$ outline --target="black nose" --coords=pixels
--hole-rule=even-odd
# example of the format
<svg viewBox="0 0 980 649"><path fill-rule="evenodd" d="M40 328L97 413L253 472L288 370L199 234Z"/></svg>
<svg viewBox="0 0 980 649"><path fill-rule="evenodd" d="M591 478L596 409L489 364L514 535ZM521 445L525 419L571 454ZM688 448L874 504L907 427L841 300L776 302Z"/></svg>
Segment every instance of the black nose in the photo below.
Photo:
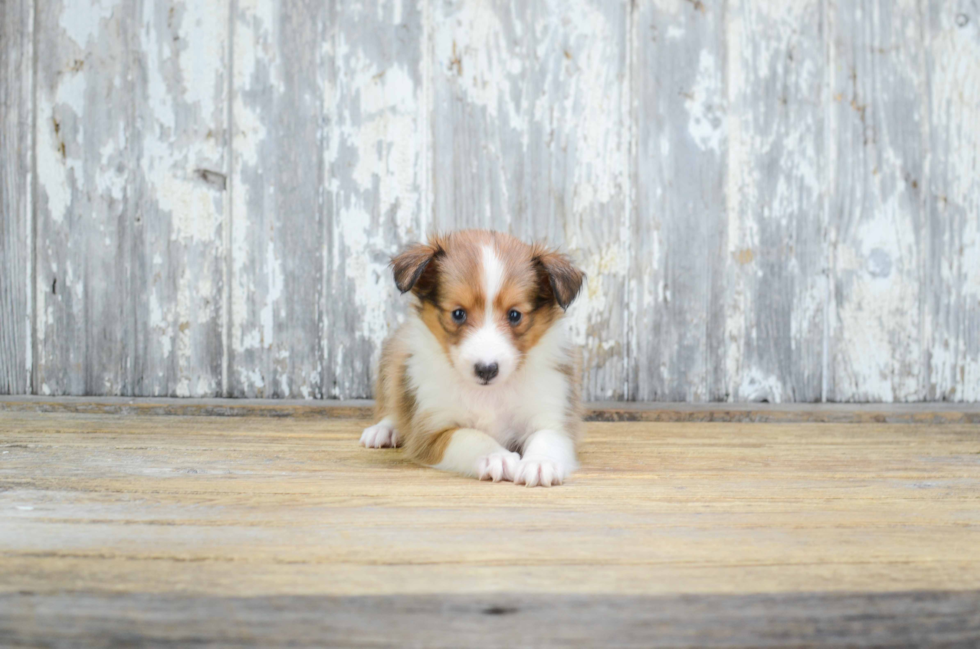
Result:
<svg viewBox="0 0 980 649"><path fill-rule="evenodd" d="M475 372L478 377L483 380L484 383L489 383L493 378L497 376L499 369L498 364L494 362L490 364L477 363L475 366Z"/></svg>

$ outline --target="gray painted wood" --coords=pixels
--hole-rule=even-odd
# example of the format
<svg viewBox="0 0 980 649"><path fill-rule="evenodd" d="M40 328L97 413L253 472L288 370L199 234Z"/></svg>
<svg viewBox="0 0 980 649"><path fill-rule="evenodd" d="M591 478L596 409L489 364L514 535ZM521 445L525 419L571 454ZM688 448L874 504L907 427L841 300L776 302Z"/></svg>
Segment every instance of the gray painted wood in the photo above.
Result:
<svg viewBox="0 0 980 649"><path fill-rule="evenodd" d="M632 234L630 359L631 396L639 400L698 401L725 399L726 395L725 364L725 308L726 230L725 175L728 138L725 126L727 120L725 26L722 3L678 2L639 2L634 19L633 119L636 132L636 154L633 167L635 194Z"/></svg>
<svg viewBox="0 0 980 649"><path fill-rule="evenodd" d="M488 4L468 2L435 2L433 22L433 225L437 228L482 227L504 230L529 240L542 239L571 253L590 277L579 300L568 310L574 340L584 348L586 393L597 398L623 398L626 394L626 289L629 264L629 36L630 2L581 2Z"/></svg>
<svg viewBox="0 0 980 649"><path fill-rule="evenodd" d="M230 318L228 369L231 396L258 397L343 398L370 395L381 340L404 313L395 299L388 264L390 257L407 242L423 238L421 222L424 163L424 106L422 94L422 25L420 9L398 2L379 1L356 5L312 2L288 6L265 2L240 6L235 23L235 91L233 114L236 122Z"/></svg>
<svg viewBox="0 0 980 649"><path fill-rule="evenodd" d="M36 391L41 394L106 394L134 392L134 332L136 281L132 268L138 188L134 149L138 144L132 111L137 86L128 64L135 50L136 18L131 7L115 1L97 12L90 6L68 3L45 3L37 7L37 176L37 326Z"/></svg>
<svg viewBox="0 0 980 649"><path fill-rule="evenodd" d="M922 272L925 266L928 225L926 213L927 100L921 7L919 3L864 0L832 5L831 22L832 102L830 112L835 135L831 147L831 202L828 241L833 277L827 345L831 372L827 397L831 400L913 401L925 397L925 392Z"/></svg>
<svg viewBox="0 0 980 649"><path fill-rule="evenodd" d="M284 646L529 647L786 647L973 647L980 639L980 592L816 593L645 596L577 594L532 594L510 593L466 595L423 594L349 597L310 595L246 597L156 594L66 593L6 593L0 596L0 633L14 646L76 647L153 646L227 646L272 647Z"/></svg>
<svg viewBox="0 0 980 649"><path fill-rule="evenodd" d="M31 316L32 312L33 234L31 196L32 179L33 59L33 2L26 0L12 0L0 3L0 394L24 394L30 391L33 358Z"/></svg>
<svg viewBox="0 0 980 649"><path fill-rule="evenodd" d="M229 344L227 354L228 395L236 397L297 397L320 398L324 397L321 336L324 275L329 253L324 240L329 221L324 172L325 149L331 145L323 102L329 97L330 4L312 1L286 4L273 2L238 3L233 19L234 43L232 112L234 120L230 262Z"/></svg>
<svg viewBox="0 0 980 649"><path fill-rule="evenodd" d="M94 6L77 3L38 3L38 15L37 170L37 327L36 392L43 394L130 394L192 396L220 395L222 346L221 324L226 116L227 3L160 3L107 2Z"/></svg>
<svg viewBox="0 0 980 649"><path fill-rule="evenodd" d="M404 302L396 298L388 260L407 243L425 238L424 218L427 128L424 74L426 67L422 4L397 0L372 0L360 3L339 2L332 37L334 56L332 89L329 106L332 138L328 151L328 174L324 179L333 213L326 242L331 254L323 303L325 364L327 374L326 395L331 398L355 398L371 395L382 341L404 316Z"/></svg>
<svg viewBox="0 0 980 649"><path fill-rule="evenodd" d="M929 143L931 147L926 200L928 225L926 265L923 271L925 343L928 374L923 377L922 396L927 400L980 401L980 4L975 0L959 0L952 2L928 3L923 28L925 34Z"/></svg>
<svg viewBox="0 0 980 649"><path fill-rule="evenodd" d="M0 393L335 398L369 397L381 339L405 315L385 265L392 252L429 230L468 226L492 227L563 246L590 273L587 289L569 312L574 337L586 349L585 397L704 401L980 400L980 32L977 0L752 1L637 0L480 3L461 0L275 3L271 0L20 2L3 3L0 289Z"/></svg>
<svg viewBox="0 0 980 649"><path fill-rule="evenodd" d="M741 0L727 4L726 29L728 120L728 150L726 176L727 245L724 256L724 294L717 299L725 309L723 341L727 399L737 401L820 401L823 387L823 347L827 290L824 203L826 122L825 115L826 80L825 21L820 0L765 1Z"/></svg>

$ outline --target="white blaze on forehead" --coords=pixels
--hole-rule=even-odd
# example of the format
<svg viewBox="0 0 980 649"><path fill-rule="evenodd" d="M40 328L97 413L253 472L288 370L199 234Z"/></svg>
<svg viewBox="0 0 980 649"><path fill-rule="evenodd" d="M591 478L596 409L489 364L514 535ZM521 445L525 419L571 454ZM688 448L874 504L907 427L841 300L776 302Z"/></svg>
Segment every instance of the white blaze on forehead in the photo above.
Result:
<svg viewBox="0 0 980 649"><path fill-rule="evenodd" d="M483 247L483 274L484 290L486 302L486 313L485 326L490 325L492 318L492 309L493 303L503 283L504 267L495 250L491 244Z"/></svg>
<svg viewBox="0 0 980 649"><path fill-rule="evenodd" d="M500 291L504 282L505 267L491 243L482 248L482 274L481 281L485 297L485 314L481 326L468 334L460 346L453 351L452 359L455 366L469 380L480 383L478 376L474 371L475 365L486 365L496 363L498 367L497 383L504 381L517 364L518 354L507 335L493 319L493 303Z"/></svg>

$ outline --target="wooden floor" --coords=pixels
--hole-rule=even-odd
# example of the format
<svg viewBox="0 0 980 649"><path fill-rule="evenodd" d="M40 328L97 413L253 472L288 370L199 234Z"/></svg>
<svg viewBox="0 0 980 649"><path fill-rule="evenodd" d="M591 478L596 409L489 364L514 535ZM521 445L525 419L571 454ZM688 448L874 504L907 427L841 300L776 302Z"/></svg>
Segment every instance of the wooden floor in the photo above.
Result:
<svg viewBox="0 0 980 649"><path fill-rule="evenodd" d="M980 426L974 423L912 424L591 422L581 454L583 468L562 488L536 489L468 480L407 464L397 451L368 451L356 445L364 420L305 417L201 417L52 413L0 408L0 646L184 646L198 644L315 646L570 646L980 646Z"/></svg>

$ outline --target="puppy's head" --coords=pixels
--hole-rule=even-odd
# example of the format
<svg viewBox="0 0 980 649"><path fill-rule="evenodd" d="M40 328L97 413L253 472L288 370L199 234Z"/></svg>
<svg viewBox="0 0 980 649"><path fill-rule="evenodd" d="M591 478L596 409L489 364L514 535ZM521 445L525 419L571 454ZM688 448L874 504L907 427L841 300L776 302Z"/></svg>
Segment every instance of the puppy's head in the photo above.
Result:
<svg viewBox="0 0 980 649"><path fill-rule="evenodd" d="M507 234L472 230L431 237L429 243L412 245L391 260L395 281L402 294L410 291L419 299L418 308L420 317L442 346L451 363L464 381L483 386L502 384L520 367L526 354L558 319L579 293L585 275L565 255L540 245L528 245Z"/></svg>

